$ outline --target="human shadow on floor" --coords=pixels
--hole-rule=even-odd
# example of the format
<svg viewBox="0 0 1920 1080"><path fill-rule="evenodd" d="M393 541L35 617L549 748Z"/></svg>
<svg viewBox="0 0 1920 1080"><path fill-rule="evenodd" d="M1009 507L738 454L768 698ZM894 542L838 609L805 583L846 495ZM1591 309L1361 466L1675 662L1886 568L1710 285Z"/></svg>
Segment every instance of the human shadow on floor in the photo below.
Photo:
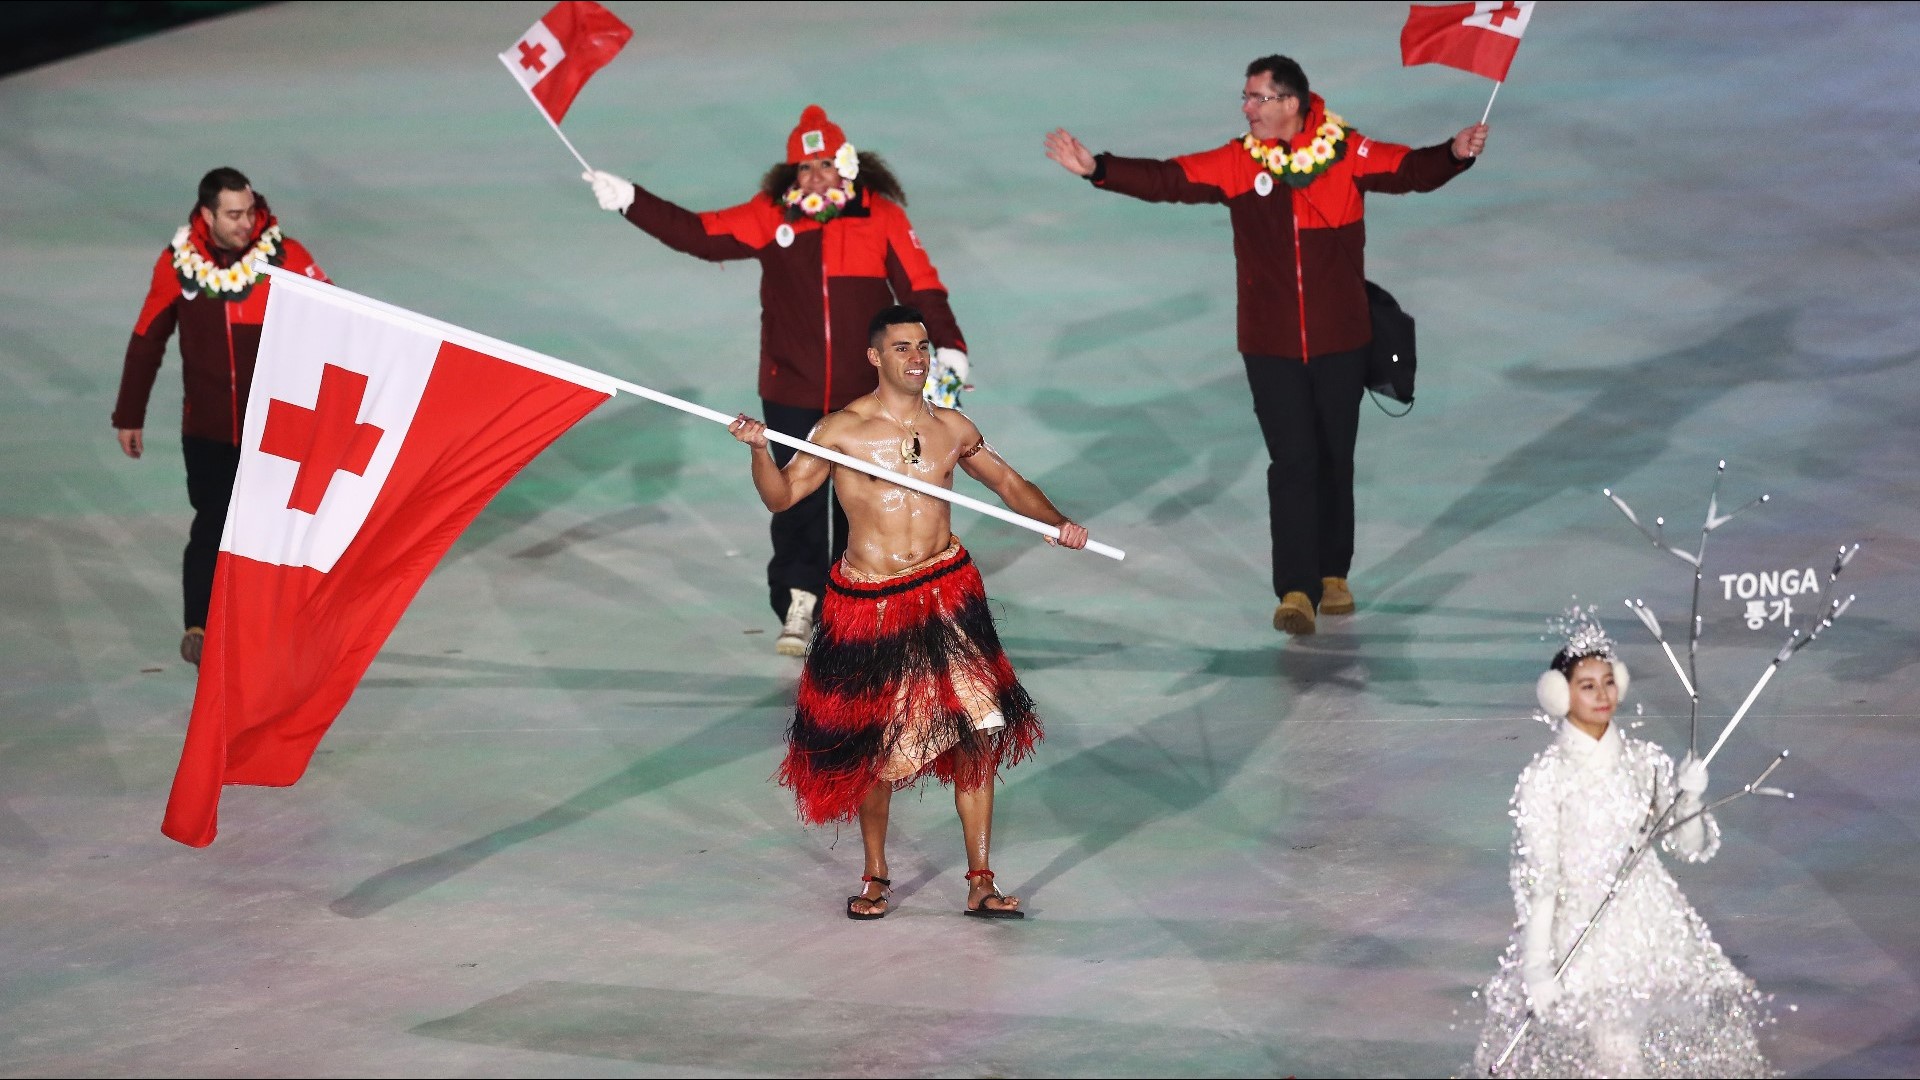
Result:
<svg viewBox="0 0 1920 1080"><path fill-rule="evenodd" d="M1826 1077L1843 1078L1911 1075L1916 1061L1920 1061L1920 1020L1916 1020L1867 1045L1842 1056L1825 1061L1798 1074L1805 1077Z"/></svg>
<svg viewBox="0 0 1920 1080"><path fill-rule="evenodd" d="M706 707L758 698L777 686L791 686L790 680L754 675L704 675L687 671L633 667L599 668L504 662L456 656L388 651L381 653L371 675L358 684L364 688L405 689L483 689L538 688L569 692L632 691L685 695L685 704ZM398 668L418 669L419 674L391 673ZM666 704L652 699L650 705Z"/></svg>
<svg viewBox="0 0 1920 1080"><path fill-rule="evenodd" d="M1252 427L1250 402L1246 404L1247 447L1226 446L1238 434L1217 419L1235 392L1244 397L1244 375L1236 369L1222 373L1198 385L1126 404L1108 404L1073 391L1049 390L1036 394L1027 408L1047 429L1047 437L1070 445L1088 437L1068 461L1029 475L1067 515L1086 520L1136 501L1159 484L1188 472L1202 457L1207 461L1206 476L1178 493L1162 498L1148 514L1156 525L1174 525L1216 499L1264 452ZM1031 545L1014 545L975 555L982 572L990 577L1032 550ZM1015 431L997 434L990 430L984 434L1020 468L1022 444L1036 442Z"/></svg>
<svg viewBox="0 0 1920 1080"><path fill-rule="evenodd" d="M1276 733L1293 706L1275 701L1265 723L1244 723L1238 694L1225 694L1219 682L1199 700L1164 713L1129 732L1077 752L1007 789L1011 798L1025 797L1031 788L1049 809L1054 827L1074 837L1073 843L1019 886L1027 892L1037 892L1146 827L1197 808L1219 793ZM1230 722L1214 725L1207 721L1216 711Z"/></svg>
<svg viewBox="0 0 1920 1080"><path fill-rule="evenodd" d="M582 544L604 539L637 527L665 523L670 517L664 510L652 505L639 505L604 514L514 552L512 557L516 559L546 559Z"/></svg>
<svg viewBox="0 0 1920 1080"><path fill-rule="evenodd" d="M350 918L368 917L411 898L477 866L499 852L558 831L625 802L750 757L770 746L776 727L769 719L790 702L791 690L783 686L767 692L750 705L670 745L642 757L617 774L592 785L539 814L448 849L437 852L378 873L328 905L333 913Z"/></svg>
<svg viewBox="0 0 1920 1080"><path fill-rule="evenodd" d="M123 795L128 790L99 704L113 699L82 672L100 673L97 661L84 659L70 612L97 600L123 609L126 621L157 636L147 648L166 657L167 667L181 663L173 653L180 623L149 618L151 594L127 581L126 549L110 544L86 517L44 518L0 523L0 542L8 545L11 573L0 596L5 602L0 631L14 646L14 671L27 677L9 692L9 714L0 728L0 799L45 794L67 797ZM0 848L47 854L47 842L23 820L0 804ZM100 490L56 479L63 492L88 514L113 515ZM191 695L190 683L181 696L182 706Z"/></svg>
<svg viewBox="0 0 1920 1080"><path fill-rule="evenodd" d="M1570 490L1594 493L1654 461L1670 445L1675 427L1745 385L1767 382L1806 382L1902 367L1920 359L1920 351L1867 361L1813 357L1794 350L1791 332L1796 312L1778 309L1744 318L1699 344L1615 367L1568 371L1523 367L1507 372L1512 380L1543 389L1593 393L1559 422L1509 454L1397 551L1358 574L1359 581L1382 597L1404 586L1432 561L1464 541L1513 519Z"/></svg>
<svg viewBox="0 0 1920 1080"><path fill-rule="evenodd" d="M1884 798L1905 795L1904 772L1896 765L1871 775L1885 786L1881 791L1861 791L1825 771L1811 758L1796 754L1774 780L1796 790L1796 804L1750 813L1739 830L1793 864L1815 881L1860 933L1913 982L1920 983L1920 933L1913 922L1911 898L1920 892L1920 870L1910 858L1889 857L1890 853L1920 851L1920 833L1881 805ZM1753 775L1741 767L1764 763L1770 751L1730 740L1726 775ZM1777 948L1792 948L1791 940L1772 942Z"/></svg>

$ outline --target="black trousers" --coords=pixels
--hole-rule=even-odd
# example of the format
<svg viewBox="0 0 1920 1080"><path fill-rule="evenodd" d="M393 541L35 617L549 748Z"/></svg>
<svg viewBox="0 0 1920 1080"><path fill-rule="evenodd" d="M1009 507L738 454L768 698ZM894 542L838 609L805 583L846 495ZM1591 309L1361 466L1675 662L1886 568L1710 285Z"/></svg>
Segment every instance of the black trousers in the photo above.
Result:
<svg viewBox="0 0 1920 1080"><path fill-rule="evenodd" d="M843 554L847 544L848 521L836 497L831 498L826 484L788 510L774 514L770 526L773 554L767 568L770 603L777 617L784 621L791 601L791 589L799 588L820 597L825 595L829 566ZM802 439L825 414L819 410L779 404L763 399L764 418L770 429ZM784 467L798 450L772 443L771 452L776 463ZM830 501L832 522L831 547L828 534Z"/></svg>
<svg viewBox="0 0 1920 1080"><path fill-rule="evenodd" d="M189 501L195 512L183 558L184 627L205 627L220 542L223 532L240 456L240 447L223 442L182 436Z"/></svg>
<svg viewBox="0 0 1920 1080"><path fill-rule="evenodd" d="M1323 577L1348 577L1351 568L1355 533L1353 488L1355 449L1366 366L1366 350L1312 356L1311 361L1243 354L1256 413L1271 461L1267 472L1274 589L1277 598L1295 590L1306 594L1317 608L1321 598Z"/></svg>

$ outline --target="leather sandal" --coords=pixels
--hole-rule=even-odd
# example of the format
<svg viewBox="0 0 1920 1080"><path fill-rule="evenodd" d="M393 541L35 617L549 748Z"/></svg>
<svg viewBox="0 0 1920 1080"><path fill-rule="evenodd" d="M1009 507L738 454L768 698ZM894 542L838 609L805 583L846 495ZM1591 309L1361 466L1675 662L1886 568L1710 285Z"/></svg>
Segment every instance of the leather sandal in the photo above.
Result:
<svg viewBox="0 0 1920 1080"><path fill-rule="evenodd" d="M988 900L994 898L1004 898L993 881L995 875L992 870L969 870L964 877L971 883L974 878L985 878L993 891L987 896L983 896L978 905L970 905L963 909L963 914L968 916L993 919L1024 919L1027 913L1017 908L991 908L986 906Z"/></svg>
<svg viewBox="0 0 1920 1080"><path fill-rule="evenodd" d="M883 892L880 898L868 898L864 896L866 890L848 897L847 902L847 917L852 920L861 921L870 921L884 918L891 910L890 891L891 893L891 879L869 875L862 875L863 882L881 884ZM857 912L854 908L856 900L870 905L884 903L887 907L878 911Z"/></svg>

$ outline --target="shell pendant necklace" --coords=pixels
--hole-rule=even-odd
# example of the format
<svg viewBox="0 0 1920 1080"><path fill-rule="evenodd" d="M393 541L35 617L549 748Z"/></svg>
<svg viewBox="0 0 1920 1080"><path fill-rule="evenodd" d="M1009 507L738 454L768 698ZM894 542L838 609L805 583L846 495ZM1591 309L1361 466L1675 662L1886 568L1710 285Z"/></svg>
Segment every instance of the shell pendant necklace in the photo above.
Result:
<svg viewBox="0 0 1920 1080"><path fill-rule="evenodd" d="M914 425L895 417L875 396L876 403L883 415L894 423L907 430L908 436L901 438L899 450L903 464L910 466L919 464L922 460L922 449L920 437Z"/></svg>

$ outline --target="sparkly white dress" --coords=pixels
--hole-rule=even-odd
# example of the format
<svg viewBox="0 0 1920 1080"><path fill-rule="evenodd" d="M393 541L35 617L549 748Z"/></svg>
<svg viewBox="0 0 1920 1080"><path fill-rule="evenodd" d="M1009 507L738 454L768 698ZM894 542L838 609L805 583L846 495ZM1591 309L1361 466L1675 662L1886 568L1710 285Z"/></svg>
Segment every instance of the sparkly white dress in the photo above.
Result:
<svg viewBox="0 0 1920 1080"><path fill-rule="evenodd" d="M1639 863L1560 979L1561 995L1536 1018L1499 1075L1521 1077L1745 1077L1773 1075L1758 1047L1755 1029L1768 1019L1764 998L1724 954L1654 852ZM1537 914L1545 914L1552 931L1536 930L1537 949L1550 940L1553 963L1565 957L1597 908L1641 829L1676 797L1673 760L1651 742L1622 736L1613 724L1598 741L1564 721L1555 739L1521 774L1510 805L1516 824L1511 880L1518 917L1514 934L1485 993L1488 1015L1473 1062L1474 1075L1485 1077L1529 1012L1526 984L1527 929ZM1705 862L1718 851L1719 826L1707 814L1667 835L1660 846L1688 862Z"/></svg>

